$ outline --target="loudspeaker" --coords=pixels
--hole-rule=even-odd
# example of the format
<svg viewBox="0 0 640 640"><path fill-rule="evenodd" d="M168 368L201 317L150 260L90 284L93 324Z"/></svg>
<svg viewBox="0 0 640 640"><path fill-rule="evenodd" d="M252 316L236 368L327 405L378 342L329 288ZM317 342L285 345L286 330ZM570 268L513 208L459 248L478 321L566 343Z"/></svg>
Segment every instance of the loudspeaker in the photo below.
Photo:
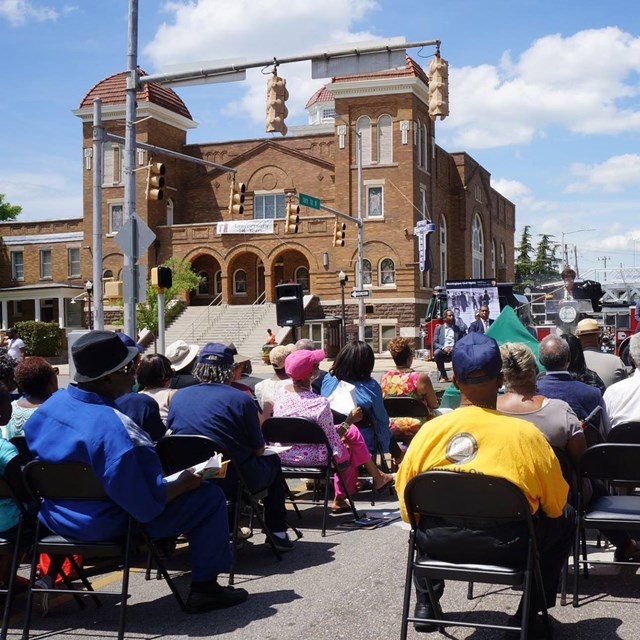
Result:
<svg viewBox="0 0 640 640"><path fill-rule="evenodd" d="M275 286L276 298L276 307L277 325L282 327L287 326L301 326L304 322L303 295L302 284L281 284Z"/></svg>

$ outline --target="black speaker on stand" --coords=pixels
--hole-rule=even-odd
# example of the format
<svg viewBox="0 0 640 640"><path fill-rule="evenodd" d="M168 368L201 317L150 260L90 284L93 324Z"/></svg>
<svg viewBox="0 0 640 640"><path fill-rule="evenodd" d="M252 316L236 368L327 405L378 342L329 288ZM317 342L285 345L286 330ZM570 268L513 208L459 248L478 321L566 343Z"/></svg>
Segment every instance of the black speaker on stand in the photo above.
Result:
<svg viewBox="0 0 640 640"><path fill-rule="evenodd" d="M295 327L304 324L303 291L301 284L295 284L290 283L276 285L275 289L276 295L276 308L277 324L282 327L287 326Z"/></svg>

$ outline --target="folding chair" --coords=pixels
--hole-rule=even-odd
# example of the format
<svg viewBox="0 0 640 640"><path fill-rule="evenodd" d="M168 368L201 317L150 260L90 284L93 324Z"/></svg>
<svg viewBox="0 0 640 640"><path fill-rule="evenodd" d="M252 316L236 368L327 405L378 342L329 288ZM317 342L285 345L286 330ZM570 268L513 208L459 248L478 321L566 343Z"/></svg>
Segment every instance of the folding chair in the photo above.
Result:
<svg viewBox="0 0 640 640"><path fill-rule="evenodd" d="M276 557L280 562L282 558L271 533L266 527L258 501L267 495L267 489L254 493L251 492L236 461L229 453L224 444L206 436L194 434L173 434L162 437L156 444L156 449L166 472L171 473L179 471L209 459L214 453L220 453L232 466L238 479L237 491L234 499L228 502L228 507L233 508L232 537L232 565L229 572L229 584L234 585L236 556L238 543L238 529L243 502L248 503L264 531Z"/></svg>
<svg viewBox="0 0 640 640"><path fill-rule="evenodd" d="M391 397L384 399L384 405L390 419L397 418L414 418L420 421L422 424L428 420L430 416L428 407L421 401L416 398L404 397ZM414 437L411 433L406 436L400 437L401 441L407 443Z"/></svg>
<svg viewBox="0 0 640 640"><path fill-rule="evenodd" d="M429 471L417 475L408 484L405 490L405 503L411 526L403 605L401 640L406 640L409 622L429 622L441 626L459 626L502 630L519 631L521 640L526 640L528 632L527 624L533 590L537 589L541 603L545 601L533 523L528 503L522 492L515 486L504 479L481 475L443 471ZM416 537L419 521L422 517L431 517L449 519L455 522L464 521L465 526L481 528L487 521L509 524L521 522L528 535L526 556L519 567L485 564L481 553L474 563L456 563L420 555ZM432 579L441 579L511 585L524 585L521 625L517 628L501 625L470 622L445 618L431 584ZM436 617L432 619L409 617L409 611L414 575L426 579L430 601ZM542 611L548 639L551 638L551 629L545 604Z"/></svg>
<svg viewBox="0 0 640 640"><path fill-rule="evenodd" d="M599 444L603 444L605 440L602 434L599 429L590 423L584 421L582 424L585 437L587 443L587 447L591 447Z"/></svg>
<svg viewBox="0 0 640 640"><path fill-rule="evenodd" d="M118 633L118 640L124 639L131 558L135 544L133 534L139 535L153 556L164 578L183 611L185 604L170 577L152 541L143 527L129 517L126 533L119 540L89 541L58 535L45 535L39 521L36 528L24 623L23 640L28 640L34 593L66 593L72 595L82 609L85 605L81 596L91 596L98 607L102 604L83 570L74 559L74 554L81 554L87 557L110 558L121 558L123 566L121 592L104 591L98 592L104 596L112 596L120 599L121 605ZM103 487L93 473L90 467L82 463L53 463L37 460L29 463L24 470L25 485L35 500L64 501L71 500L75 501L108 499ZM54 571L53 580L59 575L65 583L66 589L34 589L38 559L40 553L47 553L51 558L51 566ZM86 591L74 589L71 579L62 571L62 563L66 557L71 563Z"/></svg>
<svg viewBox="0 0 640 640"><path fill-rule="evenodd" d="M631 444L640 444L640 422L626 422L613 427L607 435L606 442L608 443Z"/></svg>
<svg viewBox="0 0 640 640"><path fill-rule="evenodd" d="M574 550L574 583L573 606L578 608L578 590L579 568L581 564L621 564L614 560L610 561L589 561L587 557L586 538L586 529L640 531L640 496L632 495L608 495L593 499L585 508L581 484L578 482L577 523ZM610 444L606 443L588 448L581 457L578 469L578 479L597 479L614 483L621 481L640 485L640 444ZM583 559L578 558L581 539ZM640 566L640 563L626 562L623 564Z"/></svg>
<svg viewBox="0 0 640 640"><path fill-rule="evenodd" d="M322 428L316 423L304 418L294 417L272 417L264 421L262 429L265 440L270 444L277 443L282 445L301 444L309 444L324 445L326 450L326 462L321 465L294 466L282 464L282 470L285 478L311 478L324 480L325 484L324 497L324 506L321 535L326 537L326 530L331 473L337 474L355 519L359 520L360 516L346 487L342 473L342 469L347 467L348 462L338 465L333 455L326 435Z"/></svg>
<svg viewBox="0 0 640 640"><path fill-rule="evenodd" d="M20 513L15 538L11 539L0 537L0 555L11 555L10 573L8 585L4 588L0 588L0 594L6 594L0 632L0 640L5 640L7 636L10 616L15 594L17 572L22 552L31 541L24 540L25 536L24 531L25 521L28 517L24 506L21 500L15 494L11 486L3 476L0 476L0 499L10 499L15 503Z"/></svg>

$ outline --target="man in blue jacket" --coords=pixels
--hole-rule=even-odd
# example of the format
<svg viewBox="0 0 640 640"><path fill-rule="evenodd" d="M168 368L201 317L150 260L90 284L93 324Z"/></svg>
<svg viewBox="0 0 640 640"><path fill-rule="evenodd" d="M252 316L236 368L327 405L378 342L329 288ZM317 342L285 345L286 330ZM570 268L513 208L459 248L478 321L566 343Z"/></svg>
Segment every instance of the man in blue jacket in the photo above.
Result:
<svg viewBox="0 0 640 640"><path fill-rule="evenodd" d="M464 335L464 331L455 323L455 317L452 309L447 309L444 314L443 318L444 322L436 327L433 338L434 357L440 377L439 382L449 382L445 367L445 362L450 361L453 348L456 342Z"/></svg>
<svg viewBox="0 0 640 640"><path fill-rule="evenodd" d="M187 533L193 581L187 603L187 612L199 613L238 604L248 598L245 590L219 586L217 575L231 566L226 500L221 488L186 470L175 481L165 482L159 459L149 436L129 418L116 409L114 400L129 391L133 381L132 362L138 353L136 347L126 347L114 332L92 331L79 338L72 348L72 356L76 371L74 379L77 384L54 394L30 417L24 428L29 450L39 459L51 462L80 462L88 465L102 484L109 498L95 501L44 501L38 516L53 533L91 541L120 538L125 534L129 515L145 525L152 538L165 538Z"/></svg>

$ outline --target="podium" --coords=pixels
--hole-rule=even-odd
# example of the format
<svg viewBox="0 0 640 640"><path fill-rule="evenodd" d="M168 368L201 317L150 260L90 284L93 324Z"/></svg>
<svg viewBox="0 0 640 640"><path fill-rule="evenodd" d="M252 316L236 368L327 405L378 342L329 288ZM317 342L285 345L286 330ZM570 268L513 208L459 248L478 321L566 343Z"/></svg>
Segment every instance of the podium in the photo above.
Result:
<svg viewBox="0 0 640 640"><path fill-rule="evenodd" d="M547 319L552 321L558 326L562 328L564 332L575 334L575 330L578 322L594 312L591 300L585 299L571 299L569 300L550 300L546 301L546 311Z"/></svg>

